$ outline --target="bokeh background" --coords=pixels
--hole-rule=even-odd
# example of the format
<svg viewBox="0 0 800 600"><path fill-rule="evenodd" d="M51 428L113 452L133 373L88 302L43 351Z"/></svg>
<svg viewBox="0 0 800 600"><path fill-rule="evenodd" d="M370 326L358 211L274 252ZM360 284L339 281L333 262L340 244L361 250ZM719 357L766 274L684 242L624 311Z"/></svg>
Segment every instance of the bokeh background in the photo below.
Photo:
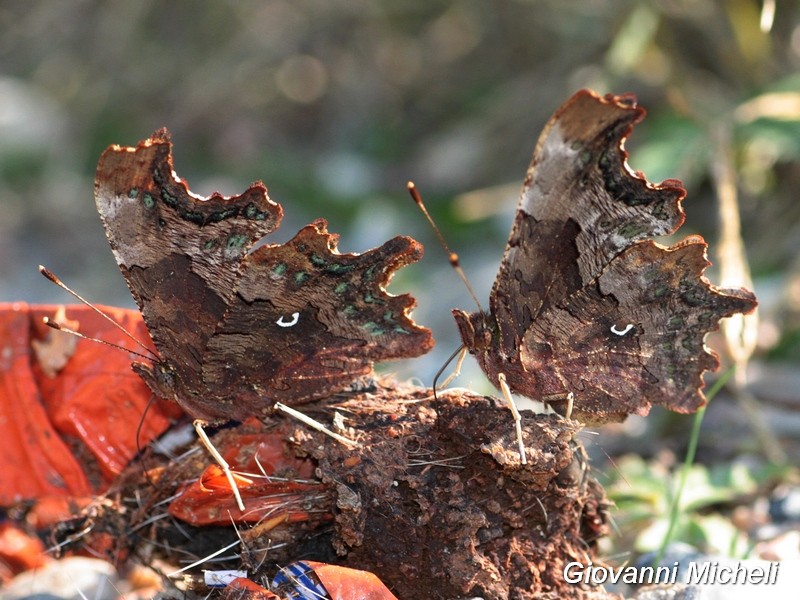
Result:
<svg viewBox="0 0 800 600"><path fill-rule="evenodd" d="M741 211L741 237L761 305L756 354L749 371L750 386L762 411L778 411L771 432L791 457L800 426L800 202L800 4L794 1L725 0L555 0L459 1L234 0L200 3L188 0L128 1L0 2L0 301L71 302L70 298L40 277L35 267L43 263L94 303L134 306L106 242L93 202L93 175L98 156L110 144L133 145L163 125L172 131L178 172L197 193L239 193L252 181L262 179L287 215L275 241L285 241L310 220L324 215L341 238L340 251L363 251L399 234L410 235L426 244L425 259L399 272L390 291L411 293L419 300L415 320L432 328L439 344L430 356L388 367L427 384L459 342L450 309L474 307L429 228L406 194L405 181L414 179L481 298L487 300L513 217L516 197L540 129L551 113L579 87L605 92L634 92L650 114L627 143L633 168L643 170L651 181L679 177L688 189L684 234L701 233L718 248L721 195L736 200ZM706 437L708 446L737 453L761 451L745 424L742 437L733 429ZM676 450L686 441L686 418L663 425ZM488 384L471 364L459 383L488 391ZM651 451L634 425L629 432L643 454Z"/></svg>

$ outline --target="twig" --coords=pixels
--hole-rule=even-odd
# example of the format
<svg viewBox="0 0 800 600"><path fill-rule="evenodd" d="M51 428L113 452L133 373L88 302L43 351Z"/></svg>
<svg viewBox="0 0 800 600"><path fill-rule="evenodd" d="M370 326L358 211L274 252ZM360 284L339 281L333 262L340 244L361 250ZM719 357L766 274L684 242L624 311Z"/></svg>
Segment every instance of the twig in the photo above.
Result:
<svg viewBox="0 0 800 600"><path fill-rule="evenodd" d="M298 411L281 403L275 403L274 408L283 412L316 430L321 432L346 445L355 448L362 448L361 444L338 434L332 431L317 421Z"/></svg>

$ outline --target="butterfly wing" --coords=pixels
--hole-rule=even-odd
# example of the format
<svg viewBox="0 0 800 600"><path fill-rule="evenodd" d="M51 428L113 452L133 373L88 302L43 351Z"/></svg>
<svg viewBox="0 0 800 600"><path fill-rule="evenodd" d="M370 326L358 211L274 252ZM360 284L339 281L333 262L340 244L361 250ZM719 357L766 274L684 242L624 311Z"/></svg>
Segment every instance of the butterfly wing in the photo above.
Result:
<svg viewBox="0 0 800 600"><path fill-rule="evenodd" d="M577 416L590 421L620 420L629 414L648 414L651 405L661 405L678 412L695 412L705 401L699 390L703 385L702 372L718 368L718 357L703 346L706 333L718 328L718 319L753 310L755 297L745 290L724 290L710 284L702 274L708 265L705 242L696 235L669 249L648 240L632 245L613 259L596 280L568 297L562 305L547 307L524 335L520 360L526 371L536 374L540 385L555 393L574 392Z"/></svg>
<svg viewBox="0 0 800 600"><path fill-rule="evenodd" d="M111 146L102 155L98 165L95 187L96 204L112 250L162 359L177 376L182 391L197 391L200 386L205 349L235 292L242 259L254 242L277 227L282 215L282 208L268 198L264 184L256 183L241 195L229 198L215 194L206 199L192 194L185 183L174 173L169 132L160 130L134 148Z"/></svg>
<svg viewBox="0 0 800 600"><path fill-rule="evenodd" d="M267 409L276 401L299 403L340 391L360 376L370 374L373 362L422 355L434 345L430 331L415 324L408 315L415 303L409 295L391 296L384 289L396 269L422 257L422 246L408 237L396 237L380 247L361 254L339 254L336 249L337 236L327 233L325 221L320 219L303 229L287 244L261 246L245 258L236 296L209 345L209 354L204 366L204 378L228 389L235 389L233 412L247 407Z"/></svg>
<svg viewBox="0 0 800 600"><path fill-rule="evenodd" d="M643 118L644 112L631 97L600 97L584 89L566 102L547 123L539 139L524 182L515 220L492 293L490 309L497 319L501 337L501 346L507 354L516 354L525 332L538 315L549 306L558 304L597 277L610 260L635 241L674 232L685 219L680 203L686 193L678 182L671 180L659 185L649 184L641 174L632 172L627 165L623 143L635 123Z"/></svg>
<svg viewBox="0 0 800 600"><path fill-rule="evenodd" d="M362 255L336 253L336 236L327 233L323 220L306 227L287 245L265 245L249 253L254 243L278 227L283 209L268 198L265 186L257 182L241 195L229 198L215 194L207 199L195 196L174 172L168 133L163 129L134 148L112 146L101 156L96 179L96 203L114 253L162 359L157 365L134 364L135 369L158 395L175 399L193 416L210 420L241 419L270 408L275 401L298 402L342 390L359 376L370 373L373 361L420 355L432 347L431 332L415 325L407 315L415 303L410 296L390 296L382 289L397 268L419 259L423 248L412 239L400 237Z"/></svg>
<svg viewBox="0 0 800 600"><path fill-rule="evenodd" d="M701 275L708 264L702 239L693 237L669 249L647 240L675 232L685 219L680 205L685 193L679 182L671 179L655 186L627 166L624 141L644 113L631 96L602 97L585 90L574 95L551 117L539 139L524 183L515 220L489 304L497 329L493 347L483 357L484 368L493 380L504 370L513 391L542 400L574 393L576 414L616 419L633 412L646 414L652 402L686 413L702 405L702 372L718 365L717 358L703 347L704 334L717 328L719 319L755 307L755 296L743 290L723 290L710 285Z"/></svg>

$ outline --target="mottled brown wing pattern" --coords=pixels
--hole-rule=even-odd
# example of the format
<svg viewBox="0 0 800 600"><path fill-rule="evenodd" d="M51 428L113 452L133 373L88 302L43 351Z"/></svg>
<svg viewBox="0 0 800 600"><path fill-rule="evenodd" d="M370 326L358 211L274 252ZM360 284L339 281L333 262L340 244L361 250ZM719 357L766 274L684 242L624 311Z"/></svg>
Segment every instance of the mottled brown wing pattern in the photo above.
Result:
<svg viewBox="0 0 800 600"><path fill-rule="evenodd" d="M258 181L241 195L228 198L215 193L207 199L194 195L174 171L168 131L162 129L134 148L111 146L100 158L95 187L96 203L115 257L145 320L161 359L154 366L135 362L134 367L157 395L175 400L193 416L210 420L241 419L269 411L276 400L294 404L345 390L359 376L370 374L373 361L416 356L428 351L433 344L429 330L415 325L408 315L415 303L409 296L391 296L383 289L396 269L422 257L422 246L409 238L398 237L364 254L338 254L335 235L327 233L324 220L307 226L285 245L264 245L251 252L254 244L279 226L283 209L268 197L266 188Z"/></svg>
<svg viewBox="0 0 800 600"><path fill-rule="evenodd" d="M547 123L539 139L525 179L516 216L491 297L490 309L497 319L504 347L513 352L533 319L546 306L558 303L593 280L616 254L637 241L674 232L685 220L680 204L685 192L678 181L671 180L659 185L649 184L642 175L631 171L627 165L623 143L635 124L643 118L644 112L631 97L601 98L587 92L579 92L564 104Z"/></svg>
<svg viewBox="0 0 800 600"><path fill-rule="evenodd" d="M539 385L547 388L550 394L563 397L572 391L577 403L577 413L619 420L630 414L648 414L651 405L662 405L678 412L695 412L702 404L702 372L718 368L718 358L704 348L705 334L717 327L718 319L750 309L753 295L740 290L720 290L706 281L702 274L709 264L706 258L706 244L698 237L692 237L671 248L664 248L650 241L634 244L612 260L596 281L573 294L560 306L551 306L534 321L523 338L520 359L523 368L539 378Z"/></svg>
<svg viewBox="0 0 800 600"><path fill-rule="evenodd" d="M675 232L685 220L681 205L686 192L676 179L653 185L628 167L623 142L644 115L631 95L601 97L585 89L568 100L547 123L539 139L523 187L517 213L490 300L489 314L454 312L464 342L496 386L499 373L504 373L512 392L557 404L574 395L574 415L594 421L619 420L632 413L646 414L653 403L681 412L692 412L703 404L702 372L718 367L718 359L702 344L706 334L718 328L719 319L754 309L755 297L746 290L717 288L704 279L706 243L695 235L668 249L648 239Z"/></svg>
<svg viewBox="0 0 800 600"><path fill-rule="evenodd" d="M229 198L216 194L205 200L191 194L186 183L174 173L169 135L166 130L160 130L134 148L113 145L99 159L95 185L96 204L112 250L162 359L168 367L164 374L174 373L178 380L177 387L199 388L206 348L235 293L242 259L257 240L276 229L282 217L282 207L270 200L262 183L255 183L241 195Z"/></svg>
<svg viewBox="0 0 800 600"><path fill-rule="evenodd" d="M209 346L209 356L205 363L204 378L239 390L237 402L248 396L291 402L314 398L345 387L357 377L371 373L372 362L420 354L430 349L432 341L429 331L414 324L408 315L416 303L409 295L391 296L383 290L395 270L422 257L422 246L409 237L396 237L380 247L361 254L338 254L337 237L326 232L326 222L321 219L303 229L285 245L261 246L245 258L242 278L237 289L237 295ZM265 370L272 374L267 380L261 375ZM235 355L235 363L228 359Z"/></svg>

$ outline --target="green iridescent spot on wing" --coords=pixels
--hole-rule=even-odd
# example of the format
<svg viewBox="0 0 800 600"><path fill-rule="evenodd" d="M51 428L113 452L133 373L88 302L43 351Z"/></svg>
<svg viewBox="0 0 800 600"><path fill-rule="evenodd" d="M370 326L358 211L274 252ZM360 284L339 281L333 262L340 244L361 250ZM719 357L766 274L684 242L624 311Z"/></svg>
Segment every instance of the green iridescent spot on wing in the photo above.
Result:
<svg viewBox="0 0 800 600"><path fill-rule="evenodd" d="M249 203L245 209L244 214L246 218L253 220L266 220L268 213L264 211L259 210L255 204Z"/></svg>
<svg viewBox="0 0 800 600"><path fill-rule="evenodd" d="M342 274L351 272L355 269L355 265L345 265L336 263L332 263L323 268L326 272L334 274Z"/></svg>
<svg viewBox="0 0 800 600"><path fill-rule="evenodd" d="M233 234L227 238L226 243L226 249L231 250L237 250L243 247L247 243L248 239L246 235L238 234Z"/></svg>
<svg viewBox="0 0 800 600"><path fill-rule="evenodd" d="M381 326L376 323L369 321L360 326L370 334L370 335L377 336L385 334L385 330Z"/></svg>
<svg viewBox="0 0 800 600"><path fill-rule="evenodd" d="M682 328L685 324L685 319L680 315L674 315L669 318L667 324L668 330L678 330Z"/></svg>
<svg viewBox="0 0 800 600"><path fill-rule="evenodd" d="M374 276L377 265L372 265L363 272L362 278L366 281L370 281Z"/></svg>
<svg viewBox="0 0 800 600"><path fill-rule="evenodd" d="M620 235L626 238L631 239L635 238L648 231L647 226L644 224L633 222L626 224L618 230Z"/></svg>

